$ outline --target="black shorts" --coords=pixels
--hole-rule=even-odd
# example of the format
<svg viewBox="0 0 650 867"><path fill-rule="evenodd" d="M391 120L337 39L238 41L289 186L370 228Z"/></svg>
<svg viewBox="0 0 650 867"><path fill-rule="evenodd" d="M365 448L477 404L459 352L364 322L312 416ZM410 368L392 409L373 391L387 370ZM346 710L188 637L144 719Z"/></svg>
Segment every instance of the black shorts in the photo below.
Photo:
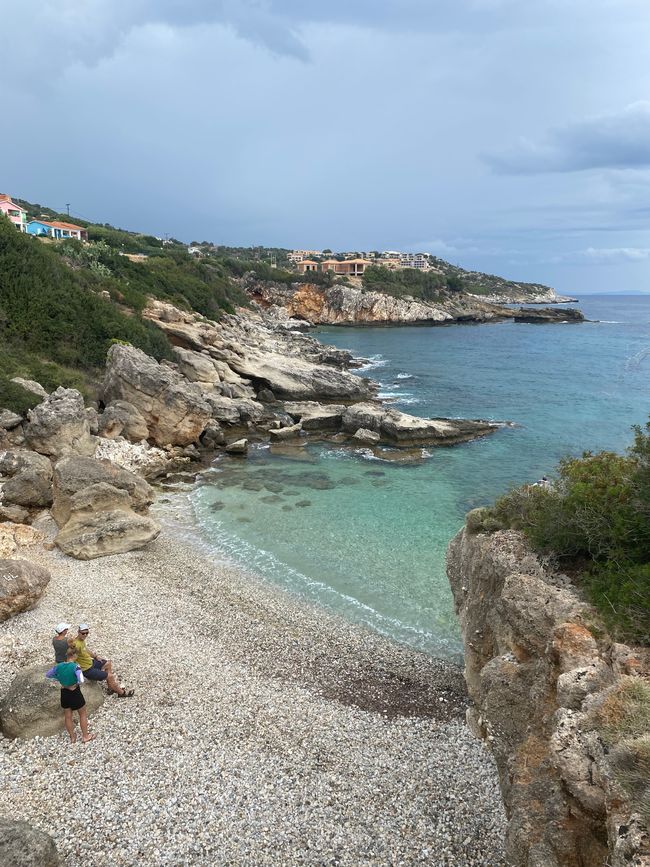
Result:
<svg viewBox="0 0 650 867"><path fill-rule="evenodd" d="M86 703L80 687L78 685L75 689L63 688L61 690L61 707L64 709L78 710L84 707Z"/></svg>

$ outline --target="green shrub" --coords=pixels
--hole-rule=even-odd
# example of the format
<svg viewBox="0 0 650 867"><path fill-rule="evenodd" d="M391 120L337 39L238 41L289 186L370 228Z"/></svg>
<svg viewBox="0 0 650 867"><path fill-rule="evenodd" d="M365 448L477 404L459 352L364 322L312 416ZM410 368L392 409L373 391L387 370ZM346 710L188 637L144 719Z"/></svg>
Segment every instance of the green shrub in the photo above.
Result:
<svg viewBox="0 0 650 867"><path fill-rule="evenodd" d="M533 548L579 564L579 579L611 632L617 637L650 645L650 423L644 428L634 427L635 442L625 456L603 451L597 454L585 453L581 459L566 459L560 462L555 482L550 487L528 486L509 491L480 516L480 528L486 531L508 528L524 531Z"/></svg>

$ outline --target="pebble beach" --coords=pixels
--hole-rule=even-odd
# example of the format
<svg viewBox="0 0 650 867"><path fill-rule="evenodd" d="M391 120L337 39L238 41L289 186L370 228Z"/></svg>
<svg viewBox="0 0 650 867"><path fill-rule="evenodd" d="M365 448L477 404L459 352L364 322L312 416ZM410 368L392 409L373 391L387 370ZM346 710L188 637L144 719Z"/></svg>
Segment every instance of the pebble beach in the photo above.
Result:
<svg viewBox="0 0 650 867"><path fill-rule="evenodd" d="M62 864L113 865L477 865L502 866L505 823L495 767L488 753L464 725L466 699L461 670L451 662L435 660L308 604L215 558L167 526L162 536L142 551L85 562L68 559L57 551L29 550L21 554L49 567L53 578L37 607L0 625L0 690L5 691L19 666L50 661L52 626L61 620L90 623L89 647L112 659L121 681L137 691L131 700L109 696L89 721L97 740L71 746L65 734L19 742L0 738L0 814L25 820L55 837Z"/></svg>

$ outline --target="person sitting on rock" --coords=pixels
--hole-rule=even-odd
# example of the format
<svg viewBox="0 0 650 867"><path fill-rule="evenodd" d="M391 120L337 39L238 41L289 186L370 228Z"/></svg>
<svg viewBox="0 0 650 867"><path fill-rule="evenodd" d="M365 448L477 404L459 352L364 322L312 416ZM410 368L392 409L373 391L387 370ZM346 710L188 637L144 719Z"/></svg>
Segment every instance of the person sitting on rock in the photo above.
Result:
<svg viewBox="0 0 650 867"><path fill-rule="evenodd" d="M132 697L135 690L127 690L119 684L113 671L111 661L103 659L87 648L86 641L89 631L89 626L83 622L78 628L78 634L72 643L76 650L78 663L85 678L96 681L106 681L107 688L121 697Z"/></svg>
<svg viewBox="0 0 650 867"><path fill-rule="evenodd" d="M67 651L69 646L68 631L70 628L71 624L62 622L55 627L55 635L52 641L55 657L55 663L66 663Z"/></svg>
<svg viewBox="0 0 650 867"><path fill-rule="evenodd" d="M56 679L61 687L61 706L64 711L64 721L71 743L76 743L76 735L74 727L73 710L78 712L83 743L87 743L95 739L95 735L89 733L87 711L85 706L86 702L81 689L81 684L83 680L83 675L77 661L77 649L72 645L67 648L66 661L57 664L45 674L47 678Z"/></svg>

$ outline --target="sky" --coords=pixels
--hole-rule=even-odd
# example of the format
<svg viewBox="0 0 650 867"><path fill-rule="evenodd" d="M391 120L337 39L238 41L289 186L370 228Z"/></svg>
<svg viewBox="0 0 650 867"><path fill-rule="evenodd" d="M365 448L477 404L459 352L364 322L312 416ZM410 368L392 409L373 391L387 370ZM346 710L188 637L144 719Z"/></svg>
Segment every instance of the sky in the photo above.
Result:
<svg viewBox="0 0 650 867"><path fill-rule="evenodd" d="M273 0L39 0L38 4L0 0L0 117L0 191L95 220L153 234L239 246L258 244L302 249L427 251L464 267L550 285L566 293L650 291L650 2L644 0Z"/></svg>

